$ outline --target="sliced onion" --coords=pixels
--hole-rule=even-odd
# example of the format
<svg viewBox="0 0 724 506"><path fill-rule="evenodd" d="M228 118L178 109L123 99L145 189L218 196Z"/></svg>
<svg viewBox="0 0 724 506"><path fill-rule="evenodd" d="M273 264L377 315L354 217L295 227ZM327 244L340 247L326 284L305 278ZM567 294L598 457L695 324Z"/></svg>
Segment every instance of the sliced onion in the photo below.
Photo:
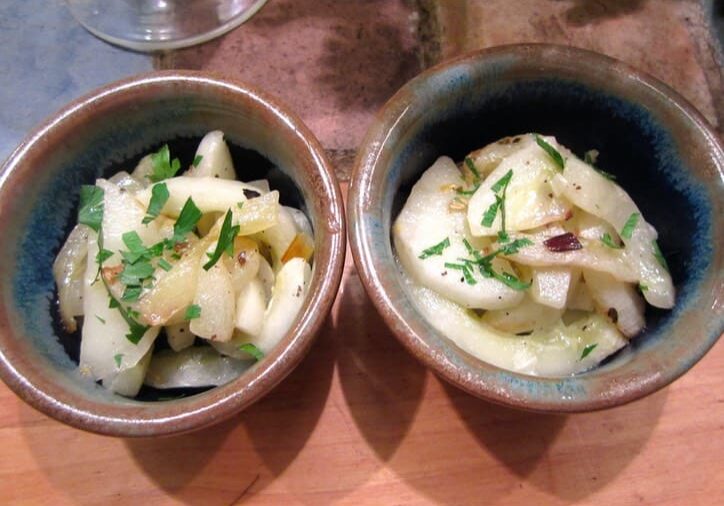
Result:
<svg viewBox="0 0 724 506"><path fill-rule="evenodd" d="M583 270L583 276L597 307L602 314L616 314L614 322L624 335L630 339L641 331L645 324L644 312L645 308L644 301L632 284L619 282L611 276L605 273Z"/></svg>
<svg viewBox="0 0 724 506"><path fill-rule="evenodd" d="M77 328L77 323L74 317L83 315L83 303L82 299L83 287L83 277L85 272L90 228L80 224L74 227L53 263L53 273L58 290L59 311L63 325L68 332L75 332Z"/></svg>
<svg viewBox="0 0 724 506"><path fill-rule="evenodd" d="M253 361L243 361L220 355L215 349L205 346L201 347L197 346L184 349L178 353L170 350L163 350L156 353L145 377L145 384L160 389L198 387L223 385L235 379L252 365Z"/></svg>

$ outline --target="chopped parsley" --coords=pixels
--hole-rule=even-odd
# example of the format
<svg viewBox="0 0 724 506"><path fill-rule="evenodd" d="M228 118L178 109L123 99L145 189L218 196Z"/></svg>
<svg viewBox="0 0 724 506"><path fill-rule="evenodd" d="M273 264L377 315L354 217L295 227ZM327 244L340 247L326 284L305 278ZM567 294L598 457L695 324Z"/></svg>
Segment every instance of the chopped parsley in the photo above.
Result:
<svg viewBox="0 0 724 506"><path fill-rule="evenodd" d="M157 218L169 198L169 192L165 183L160 183L153 186L152 190L152 194L146 214L142 221L143 224L147 224Z"/></svg>
<svg viewBox="0 0 724 506"><path fill-rule="evenodd" d="M667 262L660 249L656 240L653 240L652 243L653 253L656 259L663 268L667 271L669 271L669 267Z"/></svg>
<svg viewBox="0 0 724 506"><path fill-rule="evenodd" d="M484 213L481 224L486 227L491 227L499 209L501 213L501 231L505 234L505 224L506 220L505 207L505 197L508 186L513 175L512 169L491 186L491 191L494 192L495 200Z"/></svg>
<svg viewBox="0 0 724 506"><path fill-rule="evenodd" d="M145 260L140 260L135 263L125 263L124 268L120 275L120 281L126 285L141 285L145 279L151 277L155 270L151 263Z"/></svg>
<svg viewBox="0 0 724 506"><path fill-rule="evenodd" d="M523 291L528 289L532 285L532 281L527 283L520 280L520 279L513 275L504 271L500 273L498 273L492 269L492 266L488 266L488 272L493 275L491 276L511 288L518 291Z"/></svg>
<svg viewBox="0 0 724 506"><path fill-rule="evenodd" d="M419 255L418 259L425 259L431 256L438 256L442 254L443 250L450 246L449 236L439 243L426 249Z"/></svg>
<svg viewBox="0 0 724 506"><path fill-rule="evenodd" d="M78 222L88 226L97 232L100 230L103 219L104 205L103 207L104 192L100 187L88 185L82 185L80 191L80 199L78 217Z"/></svg>
<svg viewBox="0 0 724 506"><path fill-rule="evenodd" d="M158 261L158 266L162 269L167 272L171 270L173 266L169 262L162 258L161 257Z"/></svg>
<svg viewBox="0 0 724 506"><path fill-rule="evenodd" d="M472 247L466 239L462 240L468 251L475 259L464 258L458 259L463 263L444 263L445 267L461 271L465 280L468 284L473 285L477 283L473 275L474 270L474 266L478 266L481 275L487 278L493 278L518 291L526 290L531 286L532 282L525 283L512 274L505 272L499 273L494 270L492 266L492 260L500 254L511 255L516 253L523 247L528 246L534 243L527 238L523 238L512 241L506 244L494 252L483 257L479 252Z"/></svg>
<svg viewBox="0 0 724 506"><path fill-rule="evenodd" d="M481 176L479 172L475 166L474 162L470 157L466 157L464 161L465 164L472 174L474 179L474 183L478 182L481 180Z"/></svg>
<svg viewBox="0 0 724 506"><path fill-rule="evenodd" d="M261 361L264 357L264 353L257 347L251 343L246 343L239 346L239 350L249 354L257 361Z"/></svg>
<svg viewBox="0 0 724 506"><path fill-rule="evenodd" d="M517 239L505 245L497 251L504 255L513 255L517 253L520 249L524 247L533 245L533 243L530 239L526 238L520 238L522 239Z"/></svg>
<svg viewBox="0 0 724 506"><path fill-rule="evenodd" d="M649 288L648 285L647 285L643 283L639 283L639 288L641 291L642 292L648 291Z"/></svg>
<svg viewBox="0 0 724 506"><path fill-rule="evenodd" d="M544 140L543 138L536 134L535 137L536 143L548 154L562 172L565 168L565 161L564 159L558 150Z"/></svg>
<svg viewBox="0 0 724 506"><path fill-rule="evenodd" d="M202 215L201 211L198 208L190 196L185 203L177 220L174 226L174 233L169 245L169 247L173 247L174 244L185 241L186 235L194 230Z"/></svg>
<svg viewBox="0 0 724 506"><path fill-rule="evenodd" d="M101 264L113 256L113 252L109 250L103 249L99 249L99 250L96 256L96 261L99 265Z"/></svg>
<svg viewBox="0 0 724 506"><path fill-rule="evenodd" d="M586 345L582 352L579 360L583 360L585 358L597 347L598 343L594 343L592 344Z"/></svg>
<svg viewBox="0 0 724 506"><path fill-rule="evenodd" d="M100 316L96 314L95 316L97 320L101 322L102 324L106 324L106 320Z"/></svg>
<svg viewBox="0 0 724 506"><path fill-rule="evenodd" d="M621 249L624 247L621 245L616 243L616 242L607 231L601 236L600 240L603 244L610 248L615 249Z"/></svg>
<svg viewBox="0 0 724 506"><path fill-rule="evenodd" d="M201 314L201 306L194 304L187 306L185 313L184 318L187 321L199 318Z"/></svg>
<svg viewBox="0 0 724 506"><path fill-rule="evenodd" d="M640 214L634 211L630 216L625 223L620 233L620 236L626 239L631 239L634 230L640 218Z"/></svg>
<svg viewBox="0 0 724 506"><path fill-rule="evenodd" d="M122 301L127 302L131 302L136 301L140 298L141 290L142 292L142 287L138 285L130 285L125 288L121 298Z"/></svg>
<svg viewBox="0 0 724 506"><path fill-rule="evenodd" d="M152 172L148 177L154 183L173 177L181 167L180 161L176 158L171 161L169 148L167 144L166 144L155 153L151 154Z"/></svg>
<svg viewBox="0 0 724 506"><path fill-rule="evenodd" d="M227 210L221 229L214 252L210 255L210 259L207 263L203 265L203 269L207 271L213 267L221 257L225 251L229 257L233 257L233 248L234 240L240 229L240 225L232 226L232 214L231 210Z"/></svg>
<svg viewBox="0 0 724 506"><path fill-rule="evenodd" d="M203 158L203 156L201 155L196 155L193 160L192 162L192 166L194 167L198 167L198 166L201 162Z"/></svg>
<svg viewBox="0 0 724 506"><path fill-rule="evenodd" d="M116 364L117 368L120 368L122 363L123 354L118 354L114 355L114 360Z"/></svg>

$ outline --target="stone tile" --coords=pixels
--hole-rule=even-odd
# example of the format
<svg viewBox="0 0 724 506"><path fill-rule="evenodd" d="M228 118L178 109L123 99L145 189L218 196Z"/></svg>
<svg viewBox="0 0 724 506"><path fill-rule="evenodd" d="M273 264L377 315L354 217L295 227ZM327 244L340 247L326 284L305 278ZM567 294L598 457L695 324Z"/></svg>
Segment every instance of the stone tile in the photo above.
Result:
<svg viewBox="0 0 724 506"><path fill-rule="evenodd" d="M721 61L711 35L708 17L704 14L702 4L696 0L459 0L446 1L420 0L426 15L433 22L426 27L424 56L427 63L450 57L465 51L505 44L528 42L547 42L581 47L602 53L627 62L667 83L689 100L717 127L723 122Z"/></svg>
<svg viewBox="0 0 724 506"><path fill-rule="evenodd" d="M253 84L280 98L299 114L320 139L344 178L351 167L355 152L375 113L396 90L421 69L417 54L416 13L411 4L402 0L272 0L251 20L222 38L203 45L165 55L157 61L159 67L209 70Z"/></svg>

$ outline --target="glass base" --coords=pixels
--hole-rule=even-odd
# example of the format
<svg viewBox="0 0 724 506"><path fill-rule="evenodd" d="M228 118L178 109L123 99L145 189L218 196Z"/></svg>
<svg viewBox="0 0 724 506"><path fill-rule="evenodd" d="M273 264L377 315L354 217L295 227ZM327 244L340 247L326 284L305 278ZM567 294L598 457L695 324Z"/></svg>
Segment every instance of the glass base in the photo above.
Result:
<svg viewBox="0 0 724 506"><path fill-rule="evenodd" d="M250 18L265 4L267 0L72 0L66 0L73 15L86 29L96 36L115 45L138 51L155 51L176 49L202 43L224 34Z"/></svg>

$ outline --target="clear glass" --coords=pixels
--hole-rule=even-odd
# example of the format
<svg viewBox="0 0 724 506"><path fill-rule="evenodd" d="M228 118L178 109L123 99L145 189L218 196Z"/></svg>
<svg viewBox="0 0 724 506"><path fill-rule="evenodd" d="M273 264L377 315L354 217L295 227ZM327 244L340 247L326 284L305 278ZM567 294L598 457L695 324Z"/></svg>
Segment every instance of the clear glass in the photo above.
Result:
<svg viewBox="0 0 724 506"><path fill-rule="evenodd" d="M66 0L73 15L83 26L97 37L116 45L138 51L154 51L175 49L205 42L221 35L241 24L252 16L265 4L267 0Z"/></svg>

